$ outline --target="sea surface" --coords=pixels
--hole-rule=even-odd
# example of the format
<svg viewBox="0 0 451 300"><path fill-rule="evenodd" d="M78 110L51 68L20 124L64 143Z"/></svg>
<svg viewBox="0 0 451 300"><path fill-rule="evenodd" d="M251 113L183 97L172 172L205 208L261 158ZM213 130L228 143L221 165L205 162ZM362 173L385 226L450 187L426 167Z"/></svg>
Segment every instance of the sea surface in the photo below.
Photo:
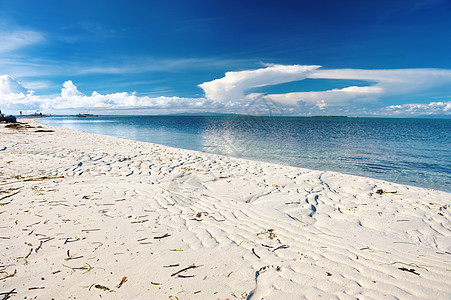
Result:
<svg viewBox="0 0 451 300"><path fill-rule="evenodd" d="M50 125L69 128L91 133L109 135L132 140L156 143L174 147L282 164L312 169L334 171L451 192L451 119L350 118L332 117L265 117L243 116L101 116L97 117L60 117L41 119L40 122Z"/></svg>

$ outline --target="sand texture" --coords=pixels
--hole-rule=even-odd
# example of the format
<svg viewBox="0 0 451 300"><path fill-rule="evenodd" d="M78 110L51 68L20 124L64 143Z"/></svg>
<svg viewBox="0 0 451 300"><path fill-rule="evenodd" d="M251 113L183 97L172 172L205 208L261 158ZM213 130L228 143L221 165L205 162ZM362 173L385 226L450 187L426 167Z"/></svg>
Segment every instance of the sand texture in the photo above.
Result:
<svg viewBox="0 0 451 300"><path fill-rule="evenodd" d="M0 127L0 299L229 299L451 299L451 193L413 187L367 178L239 159L45 126L30 120L20 128Z"/></svg>

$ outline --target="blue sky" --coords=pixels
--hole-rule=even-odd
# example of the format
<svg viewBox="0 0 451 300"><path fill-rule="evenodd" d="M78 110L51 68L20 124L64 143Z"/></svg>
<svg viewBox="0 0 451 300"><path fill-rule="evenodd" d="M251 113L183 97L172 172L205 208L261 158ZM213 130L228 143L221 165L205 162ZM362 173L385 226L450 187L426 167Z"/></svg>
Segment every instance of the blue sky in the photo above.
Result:
<svg viewBox="0 0 451 300"><path fill-rule="evenodd" d="M82 110L109 113L159 113L209 111L242 113L250 103L259 99L270 100L281 106L286 114L301 115L317 114L394 115L451 115L451 0L347 1L200 1L196 0L152 1L20 1L0 0L0 77L1 109L14 113L18 110L46 110L53 113L74 113Z"/></svg>

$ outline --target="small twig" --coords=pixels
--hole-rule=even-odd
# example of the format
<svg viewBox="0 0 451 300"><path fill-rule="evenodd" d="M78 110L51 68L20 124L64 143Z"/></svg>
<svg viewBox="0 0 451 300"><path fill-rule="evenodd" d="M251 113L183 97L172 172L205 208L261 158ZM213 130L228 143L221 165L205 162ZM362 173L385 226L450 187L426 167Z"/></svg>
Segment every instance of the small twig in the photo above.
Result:
<svg viewBox="0 0 451 300"><path fill-rule="evenodd" d="M153 238L156 239L160 239L165 238L171 236L167 233L162 236L156 237Z"/></svg>
<svg viewBox="0 0 451 300"><path fill-rule="evenodd" d="M286 215L288 216L292 219L297 221L301 223L305 223L304 224L306 223L302 221L295 217L288 214Z"/></svg>
<svg viewBox="0 0 451 300"><path fill-rule="evenodd" d="M21 191L18 191L12 194L8 195L7 195L1 198L0 197L0 201L13 196L19 193Z"/></svg>
<svg viewBox="0 0 451 300"><path fill-rule="evenodd" d="M44 241L40 241L40 242L39 246L35 249L36 254L42 246L43 242Z"/></svg>
<svg viewBox="0 0 451 300"><path fill-rule="evenodd" d="M138 223L142 223L150 221L146 219L146 220L135 221L131 222L133 224Z"/></svg>
<svg viewBox="0 0 451 300"><path fill-rule="evenodd" d="M290 247L287 245L282 245L278 247L271 251L274 252L279 249L285 249Z"/></svg>
<svg viewBox="0 0 451 300"><path fill-rule="evenodd" d="M73 239L75 240L69 240L72 238L66 238L65 242L64 243L64 244L72 242L75 242L81 240L78 238Z"/></svg>
<svg viewBox="0 0 451 300"><path fill-rule="evenodd" d="M26 227L31 227L40 223L40 221L37 222L29 225L26 225Z"/></svg>
<svg viewBox="0 0 451 300"><path fill-rule="evenodd" d="M17 294L16 290L15 292L16 289L15 288L11 290L12 291L0 293L0 295L4 295L4 296L3 300L6 300L10 298L12 294Z"/></svg>
<svg viewBox="0 0 451 300"><path fill-rule="evenodd" d="M2 278L0 278L0 280L3 280L8 278L13 277L17 274L17 270L15 269L14 273L6 276Z"/></svg>
<svg viewBox="0 0 451 300"><path fill-rule="evenodd" d="M29 290L43 289L46 287L31 287L29 288L27 289Z"/></svg>
<svg viewBox="0 0 451 300"><path fill-rule="evenodd" d="M99 231L101 230L99 229L82 229L84 230L80 230L83 232Z"/></svg>
<svg viewBox="0 0 451 300"><path fill-rule="evenodd" d="M179 274L180 273L190 269L198 268L199 267L203 265L195 266L197 265L191 265L191 266L184 268L172 274L171 273L171 277L172 277Z"/></svg>
<svg viewBox="0 0 451 300"><path fill-rule="evenodd" d="M408 269L404 267L399 267L401 268L397 268L400 270L413 273L414 274L419 275L421 274L417 273L415 269Z"/></svg>
<svg viewBox="0 0 451 300"><path fill-rule="evenodd" d="M167 268L168 267L176 267L180 265L181 264L172 264L170 265L162 266Z"/></svg>
<svg viewBox="0 0 451 300"><path fill-rule="evenodd" d="M120 288L126 281L127 283L127 278L124 276L117 287L118 288Z"/></svg>
<svg viewBox="0 0 451 300"><path fill-rule="evenodd" d="M33 248L31 248L29 252L25 257L26 260L31 254L33 250Z"/></svg>
<svg viewBox="0 0 451 300"><path fill-rule="evenodd" d="M54 237L48 237L44 238L38 239L42 241L42 243L45 243L49 241L54 239Z"/></svg>
<svg viewBox="0 0 451 300"><path fill-rule="evenodd" d="M255 250L253 249L255 248L252 248L252 252L256 257L260 259L260 256L256 254Z"/></svg>

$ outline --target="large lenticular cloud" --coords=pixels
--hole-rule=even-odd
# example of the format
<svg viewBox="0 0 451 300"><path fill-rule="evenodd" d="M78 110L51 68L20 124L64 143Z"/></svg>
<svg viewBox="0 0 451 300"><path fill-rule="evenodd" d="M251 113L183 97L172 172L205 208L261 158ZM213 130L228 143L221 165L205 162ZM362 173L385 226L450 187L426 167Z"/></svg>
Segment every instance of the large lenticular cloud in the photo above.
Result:
<svg viewBox="0 0 451 300"><path fill-rule="evenodd" d="M302 80L308 77L312 72L320 67L315 65L304 66L302 65L268 65L266 68L234 72L227 72L223 78L218 79L208 82L203 83L199 85L204 91L207 98L219 102L230 102L241 101L246 98L245 92L253 88L284 83L289 82Z"/></svg>

